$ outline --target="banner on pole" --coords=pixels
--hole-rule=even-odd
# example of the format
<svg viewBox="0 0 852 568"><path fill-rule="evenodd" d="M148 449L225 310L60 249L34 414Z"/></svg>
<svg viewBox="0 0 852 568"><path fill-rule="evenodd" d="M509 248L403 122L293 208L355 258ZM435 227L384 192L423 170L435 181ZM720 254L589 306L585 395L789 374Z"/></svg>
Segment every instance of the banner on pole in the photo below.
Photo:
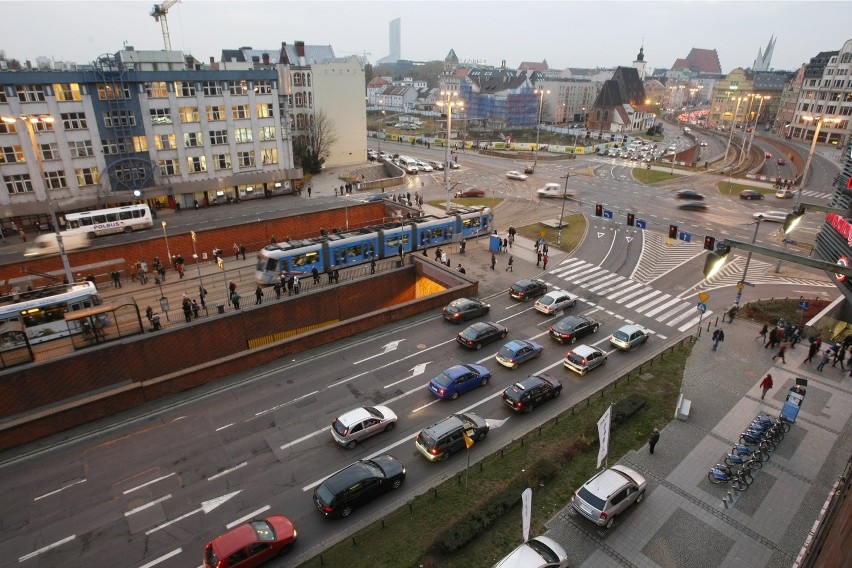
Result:
<svg viewBox="0 0 852 568"><path fill-rule="evenodd" d="M529 533L531 521L532 493L531 488L527 488L522 493L522 512L523 534L524 543L529 540Z"/></svg>
<svg viewBox="0 0 852 568"><path fill-rule="evenodd" d="M600 443L599 451L597 461L597 468L600 468L602 462L608 452L608 444L610 431L611 411L611 405L602 416L597 423Z"/></svg>

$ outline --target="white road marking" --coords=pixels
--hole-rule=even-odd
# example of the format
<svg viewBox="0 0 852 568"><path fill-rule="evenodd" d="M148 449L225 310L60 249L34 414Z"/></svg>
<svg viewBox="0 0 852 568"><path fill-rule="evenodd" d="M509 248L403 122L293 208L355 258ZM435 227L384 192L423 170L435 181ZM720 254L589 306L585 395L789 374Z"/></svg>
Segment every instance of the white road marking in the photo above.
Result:
<svg viewBox="0 0 852 568"><path fill-rule="evenodd" d="M229 424L222 426L216 429L217 432L223 430L232 426L234 426L234 423L229 423Z"/></svg>
<svg viewBox="0 0 852 568"><path fill-rule="evenodd" d="M153 484L160 481L168 478L175 475L175 473L171 473L169 474L152 480L130 489L124 491L123 493L125 495L137 490Z"/></svg>
<svg viewBox="0 0 852 568"><path fill-rule="evenodd" d="M77 535L72 535L61 540L44 547L19 558L19 563L29 559L39 555L50 550L75 539Z"/></svg>
<svg viewBox="0 0 852 568"><path fill-rule="evenodd" d="M432 405L442 401L442 399L435 399L435 400L426 404L416 408L410 412L415 413Z"/></svg>
<svg viewBox="0 0 852 568"><path fill-rule="evenodd" d="M383 351L377 354L352 363L356 365L361 363L383 355L393 351L397 349L398 345L406 339L402 339L393 341L387 344L382 347Z"/></svg>
<svg viewBox="0 0 852 568"><path fill-rule="evenodd" d="M664 310L669 307L678 302L683 302L683 300L675 297L671 300L661 305L655 309L650 311L645 314L647 317L651 317Z"/></svg>
<svg viewBox="0 0 852 568"><path fill-rule="evenodd" d="M258 417L269 413L294 403L307 397L312 396L319 393L321 391L316 390L281 404L271 408L260 411L255 413L254 417Z"/></svg>
<svg viewBox="0 0 852 568"><path fill-rule="evenodd" d="M177 555L182 553L182 548L178 548L141 566L138 568L150 568L164 561Z"/></svg>
<svg viewBox="0 0 852 568"><path fill-rule="evenodd" d="M246 466L248 462L243 462L229 469L224 470L214 475L207 478L208 481L211 481Z"/></svg>
<svg viewBox="0 0 852 568"><path fill-rule="evenodd" d="M68 484L59 488L59 489L53 491L34 498L34 501L37 501L49 496L56 494L62 491L75 485L80 484L86 482L85 478Z"/></svg>
<svg viewBox="0 0 852 568"><path fill-rule="evenodd" d="M384 386L385 390L386 389L401 383L420 375L424 372L427 365L431 363L431 361L429 362L416 364L414 368L410 369L413 373L413 374L409 376Z"/></svg>
<svg viewBox="0 0 852 568"><path fill-rule="evenodd" d="M321 429L301 437L291 442L285 444L280 447L281 450L283 450L302 442L330 429L330 425Z"/></svg>
<svg viewBox="0 0 852 568"><path fill-rule="evenodd" d="M226 525L226 529L230 530L236 526L265 512L271 508L269 505L267 505L232 522Z"/></svg>
<svg viewBox="0 0 852 568"><path fill-rule="evenodd" d="M172 497L171 493L165 496L131 510L124 513L124 516L127 517L164 501Z"/></svg>
<svg viewBox="0 0 852 568"><path fill-rule="evenodd" d="M146 532L146 537L158 531L182 520L196 513L203 512L206 514L212 511L232 498L242 492L242 490L238 490L238 491L223 495L207 501L202 502L198 508L188 512L172 520L156 526Z"/></svg>

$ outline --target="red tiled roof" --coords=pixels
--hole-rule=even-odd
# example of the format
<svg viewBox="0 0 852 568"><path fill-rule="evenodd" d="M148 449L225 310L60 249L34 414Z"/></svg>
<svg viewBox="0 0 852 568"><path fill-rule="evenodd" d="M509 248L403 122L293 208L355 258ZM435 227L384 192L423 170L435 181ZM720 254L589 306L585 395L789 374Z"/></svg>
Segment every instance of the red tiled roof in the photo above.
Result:
<svg viewBox="0 0 852 568"><path fill-rule="evenodd" d="M387 81L380 77L377 76L372 78L368 85L368 86L373 87L379 87L383 86L387 84Z"/></svg>
<svg viewBox="0 0 852 568"><path fill-rule="evenodd" d="M692 48L687 57L677 59L670 69L688 69L694 72L709 74L721 74L721 68L718 55L715 49L708 49Z"/></svg>
<svg viewBox="0 0 852 568"><path fill-rule="evenodd" d="M519 65L518 69L522 71L532 71L543 72L547 70L548 66L546 62L523 62Z"/></svg>

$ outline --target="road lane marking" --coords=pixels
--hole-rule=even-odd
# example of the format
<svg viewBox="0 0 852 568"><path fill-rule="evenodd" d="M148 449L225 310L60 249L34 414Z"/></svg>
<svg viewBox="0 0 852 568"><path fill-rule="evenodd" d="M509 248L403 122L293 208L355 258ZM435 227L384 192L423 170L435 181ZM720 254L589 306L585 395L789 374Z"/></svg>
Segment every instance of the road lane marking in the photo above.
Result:
<svg viewBox="0 0 852 568"><path fill-rule="evenodd" d="M75 539L77 535L72 535L70 536L30 553L19 558L19 562L24 562L24 561L39 555L50 550Z"/></svg>
<svg viewBox="0 0 852 568"><path fill-rule="evenodd" d="M150 568L164 561L177 555L182 553L182 547L172 551L145 564L140 566L139 568Z"/></svg>
<svg viewBox="0 0 852 568"><path fill-rule="evenodd" d="M308 434L291 442L285 444L280 447L281 451L302 442L330 429L330 425L321 429Z"/></svg>
<svg viewBox="0 0 852 568"><path fill-rule="evenodd" d="M255 413L254 417L247 419L246 421L250 420L253 418L259 417L282 408L289 405L319 393L319 390L317 390L307 393L289 401L283 403L275 406Z"/></svg>
<svg viewBox="0 0 852 568"><path fill-rule="evenodd" d="M47 497L58 493L66 489L79 484L86 482L86 478L78 480L61 487L58 489L34 498L34 501L37 501Z"/></svg>
<svg viewBox="0 0 852 568"><path fill-rule="evenodd" d="M432 405L442 401L442 399L435 399L435 400L426 404L416 408L410 412L415 413Z"/></svg>
<svg viewBox="0 0 852 568"><path fill-rule="evenodd" d="M175 475L175 472L169 474L155 479L147 482L135 487L124 491L123 493L125 495L137 490L153 484L160 481L168 478Z"/></svg>
<svg viewBox="0 0 852 568"><path fill-rule="evenodd" d="M241 468L246 466L248 462L243 462L229 469L224 470L207 478L208 482L218 478L228 474Z"/></svg>
<svg viewBox="0 0 852 568"><path fill-rule="evenodd" d="M131 510L124 513L124 516L127 517L164 501L172 497L171 493L165 496Z"/></svg>
<svg viewBox="0 0 852 568"><path fill-rule="evenodd" d="M170 521L163 523L152 528L145 532L146 537L154 533L193 515L202 512L206 515L235 496L241 493L242 489L234 492L220 496L210 500L201 502L199 507L180 516Z"/></svg>
<svg viewBox="0 0 852 568"><path fill-rule="evenodd" d="M232 426L234 426L234 423L230 423L215 429L216 432L223 430Z"/></svg>
<svg viewBox="0 0 852 568"><path fill-rule="evenodd" d="M230 530L236 526L265 512L271 508L269 505L267 505L232 522L226 525L226 529Z"/></svg>

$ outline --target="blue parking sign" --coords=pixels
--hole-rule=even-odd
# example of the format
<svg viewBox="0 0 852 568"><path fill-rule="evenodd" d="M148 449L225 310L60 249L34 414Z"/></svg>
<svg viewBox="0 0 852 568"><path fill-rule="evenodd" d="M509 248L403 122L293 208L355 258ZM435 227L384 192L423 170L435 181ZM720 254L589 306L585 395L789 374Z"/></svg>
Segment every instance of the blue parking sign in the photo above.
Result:
<svg viewBox="0 0 852 568"><path fill-rule="evenodd" d="M691 234L686 232L681 231L679 234L679 240L686 242L691 242Z"/></svg>
<svg viewBox="0 0 852 568"><path fill-rule="evenodd" d="M647 226L647 222L643 219L638 219L634 222L636 227L644 230Z"/></svg>

